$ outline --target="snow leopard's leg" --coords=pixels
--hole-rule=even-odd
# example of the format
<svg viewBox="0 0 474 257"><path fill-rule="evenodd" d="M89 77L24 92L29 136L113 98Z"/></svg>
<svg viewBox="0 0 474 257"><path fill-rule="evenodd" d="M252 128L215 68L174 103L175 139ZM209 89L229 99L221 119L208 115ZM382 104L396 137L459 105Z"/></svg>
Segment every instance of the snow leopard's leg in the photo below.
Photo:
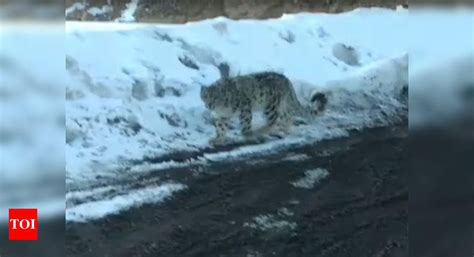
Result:
<svg viewBox="0 0 474 257"><path fill-rule="evenodd" d="M230 118L224 117L220 117L216 119L216 129L217 137L222 138L224 138L226 134L227 129L229 128L229 123L228 125L229 119Z"/></svg>
<svg viewBox="0 0 474 257"><path fill-rule="evenodd" d="M229 127L229 118L227 117L218 117L215 119L216 137L212 139L211 139L210 143L214 145L222 144L226 142L226 132Z"/></svg>
<svg viewBox="0 0 474 257"><path fill-rule="evenodd" d="M268 130L272 129L277 122L280 117L280 100L276 97L272 97L268 102L265 107L264 113L267 119L267 123L264 130Z"/></svg>
<svg viewBox="0 0 474 257"><path fill-rule="evenodd" d="M286 108L282 108L279 122L279 126L281 130L284 134L287 134L293 124L293 118L290 112Z"/></svg>
<svg viewBox="0 0 474 257"><path fill-rule="evenodd" d="M246 136L250 136L252 133L251 134L252 120L252 113L251 104L249 100L244 100L246 101L241 102L241 108L239 116L239 120L241 125L241 131L242 135Z"/></svg>

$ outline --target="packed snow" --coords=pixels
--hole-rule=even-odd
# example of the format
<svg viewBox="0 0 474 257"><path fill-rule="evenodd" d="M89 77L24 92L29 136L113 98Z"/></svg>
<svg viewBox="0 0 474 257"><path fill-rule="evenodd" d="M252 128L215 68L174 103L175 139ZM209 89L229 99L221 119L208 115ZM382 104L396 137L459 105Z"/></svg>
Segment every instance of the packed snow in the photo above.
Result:
<svg viewBox="0 0 474 257"><path fill-rule="evenodd" d="M297 225L295 222L289 221L282 219L284 217L279 217L272 214L263 214L265 215L260 215L253 218L254 219L250 222L246 222L244 223L244 227L246 227L257 230L264 231L285 231L292 230L296 229Z"/></svg>
<svg viewBox="0 0 474 257"><path fill-rule="evenodd" d="M175 192L184 189L185 185L174 183L169 183L156 186L152 186L128 191L126 194L103 199L95 201L91 201L75 205L66 209L66 221L83 222L104 217L108 215L115 214L121 211L129 209L132 207L138 207L146 203L158 203L170 197Z"/></svg>
<svg viewBox="0 0 474 257"><path fill-rule="evenodd" d="M281 160L288 161L292 161L297 162L306 160L310 159L310 156L306 154L298 154L290 153Z"/></svg>
<svg viewBox="0 0 474 257"><path fill-rule="evenodd" d="M268 231L272 231L287 232L295 229L298 225L294 222L289 220L294 214L292 211L285 207L281 207L283 208L279 208L275 214L262 214L255 217L249 222L244 222L243 226L246 227L264 232Z"/></svg>
<svg viewBox="0 0 474 257"><path fill-rule="evenodd" d="M313 169L305 171L305 176L297 180L298 181L291 182L292 185L299 188L309 189L313 188L315 184L321 180L329 175L329 173L326 169L318 168L317 169Z"/></svg>

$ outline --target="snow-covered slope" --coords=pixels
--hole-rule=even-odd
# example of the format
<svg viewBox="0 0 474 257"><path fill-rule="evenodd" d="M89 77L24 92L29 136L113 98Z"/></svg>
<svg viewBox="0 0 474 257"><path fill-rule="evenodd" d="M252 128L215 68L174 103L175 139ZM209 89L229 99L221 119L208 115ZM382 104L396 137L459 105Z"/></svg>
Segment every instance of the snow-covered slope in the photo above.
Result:
<svg viewBox="0 0 474 257"><path fill-rule="evenodd" d="M397 11L373 8L335 15L323 14L307 14L285 15L279 19L234 21L222 17L183 25L165 25L68 22L66 26L66 65L68 70L66 116L66 157L67 185L69 189L85 187L99 178L116 177L118 169L129 161L181 151L194 151L208 146L208 140L215 134L209 116L199 97L199 85L211 83L227 72L231 76L269 70L282 72L292 80L302 102L307 101L312 92L326 92L329 98L328 110L316 123L297 127L289 137L252 147L244 147L245 151L258 151L292 143L304 143L346 134L349 129L380 125L394 121L398 113L406 108L402 95L407 86L408 59L406 54L408 47L404 31L408 14L406 10ZM238 155L238 149L227 156ZM237 132L234 140L239 140Z"/></svg>

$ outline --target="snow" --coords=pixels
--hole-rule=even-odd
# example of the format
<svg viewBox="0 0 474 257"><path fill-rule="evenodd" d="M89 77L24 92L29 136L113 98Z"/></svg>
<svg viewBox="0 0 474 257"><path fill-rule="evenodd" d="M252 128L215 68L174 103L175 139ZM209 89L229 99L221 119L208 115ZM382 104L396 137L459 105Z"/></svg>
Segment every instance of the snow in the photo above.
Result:
<svg viewBox="0 0 474 257"><path fill-rule="evenodd" d="M285 220L294 216L294 212L285 207L282 207L277 210L276 214L263 214L253 217L252 221L248 222L244 222L243 226L246 227L265 232L266 231L285 231L294 230L297 226L296 222Z"/></svg>
<svg viewBox="0 0 474 257"><path fill-rule="evenodd" d="M77 10L83 11L86 7L83 3L79 2L76 2L65 10L65 16L67 16L71 13Z"/></svg>
<svg viewBox="0 0 474 257"><path fill-rule="evenodd" d="M57 162L65 157L68 220L92 219L149 202L160 201L183 185L167 187L153 186L153 181L147 182L140 188L119 187L115 181L152 171L195 165L201 167L213 161L245 158L319 140L346 135L349 130L382 125L396 121L397 114L408 107L399 94L410 84L410 108L410 125L431 121L444 121L470 106L461 99L466 88L454 85L472 85L473 37L466 39L466 35L472 35L473 10L444 11L440 10L418 10L370 8L339 14L293 14L266 20L231 20L222 17L179 25L123 23L66 22L66 37L63 26L39 24L16 25L5 22L0 27L1 54L0 59L0 221L8 208L38 206L41 219L60 214L64 209L64 162ZM180 151L199 152L209 147L208 141L214 134L209 115L199 98L199 85L212 83L221 76L217 65L228 63L230 76L265 70L280 71L291 79L301 101L306 102L313 92L325 92L329 97L328 111L313 124L297 126L285 139L273 139L257 145L247 145L216 153L206 153L197 158L184 161L166 160L162 162L134 165L131 161L158 157ZM123 21L132 21L137 1L130 1ZM64 152L64 114L66 110L66 148ZM408 65L407 51L410 53L410 82L407 77ZM85 9L80 3L65 10ZM240 141L237 131L232 131L233 140ZM64 73L64 53L68 72ZM89 216L89 208L98 210ZM66 93L66 104L61 100Z"/></svg>
<svg viewBox="0 0 474 257"><path fill-rule="evenodd" d="M117 21L122 22L134 22L135 20L134 13L135 15L136 8L137 10L139 0L131 0L126 6L125 10L122 11L122 14L120 18L117 18Z"/></svg>
<svg viewBox="0 0 474 257"><path fill-rule="evenodd" d="M310 159L310 156L306 154L295 154L293 153L286 156L281 160L286 161L292 161L297 162L304 161Z"/></svg>
<svg viewBox="0 0 474 257"><path fill-rule="evenodd" d="M408 11L408 8L403 7L402 5L398 5L396 8L396 11L402 12L403 10L404 12Z"/></svg>
<svg viewBox="0 0 474 257"><path fill-rule="evenodd" d="M86 209L76 203L83 201L98 204L108 204L111 189L97 187L105 181L113 181L147 172L180 167L201 166L211 162L242 159L324 139L347 135L350 130L385 125L398 121L400 114L408 109L403 93L408 89L408 50L423 60L415 66L436 61L431 56L424 39L409 42L428 21L416 20L404 9L392 10L377 8L368 8L340 14L315 14L305 13L284 15L280 18L264 20L232 20L222 17L178 25L162 24L66 22L66 64L68 71L66 79L66 179L68 211L70 219L78 220ZM199 97L200 86L210 84L221 76L223 64L229 65L229 76L270 70L284 73L293 83L299 99L305 104L313 92L324 92L329 98L327 111L313 123L299 126L283 139L269 139L257 145L245 145L221 152L203 154L185 161L164 158L162 162L131 165L132 161L165 156L177 152L200 152L210 147L208 141L215 135L210 116ZM131 1L122 16L121 21L132 21L137 1ZM466 15L458 19L444 20L443 28L448 29L461 24L468 24ZM458 46L454 51L460 55L473 49L460 42L442 42ZM306 179L305 186L315 183L321 171L308 171ZM138 198L131 197L112 211L130 207ZM230 133L236 144L242 141L237 128ZM425 15L427 20L440 18L437 14ZM103 211L97 217L110 212Z"/></svg>
<svg viewBox="0 0 474 257"><path fill-rule="evenodd" d="M337 15L300 13L267 20L232 20L221 17L181 25L66 22L66 65L68 70L66 93L66 186L69 193L66 198L68 212L74 209L76 214L67 216L76 221L83 213L78 202L107 204L112 189L96 187L106 181L112 182L146 172L189 166L203 166L210 162L244 159L319 140L347 135L348 130L387 124L395 121L398 113L406 109L406 105L398 95L407 84L408 57L406 51L409 42L404 42L407 13L376 8L359 10ZM202 154L186 161L164 160L158 163L129 164L135 160L158 157L181 151L198 152L210 147L208 141L215 135L210 116L199 97L200 86L211 83L220 77L222 64L228 65L229 76L267 70L280 71L290 78L301 101L307 103L313 92L324 92L329 98L328 111L313 123L299 126L283 139L267 139L264 143L236 147L230 150ZM238 143L242 140L235 125L235 130L231 131L232 140ZM84 193L89 190L99 190L92 195ZM263 122L260 116L255 123ZM134 9L131 1L129 10Z"/></svg>
<svg viewBox="0 0 474 257"><path fill-rule="evenodd" d="M315 184L321 180L329 175L329 173L326 169L319 168L305 171L305 175L304 177L297 180L298 181L291 182L292 185L299 188L309 189L313 188Z"/></svg>
<svg viewBox="0 0 474 257"><path fill-rule="evenodd" d="M134 207L138 207L146 203L158 203L170 197L175 192L182 190L186 188L184 185L175 183L168 183L157 186L152 186L128 191L127 194L115 196L110 199L104 199L96 201L92 201L77 205L66 209L66 220L69 222L83 222L107 216L107 215L116 214L120 211L126 210Z"/></svg>
<svg viewBox="0 0 474 257"><path fill-rule="evenodd" d="M146 156L152 157L179 151L196 151L209 146L208 141L215 133L208 114L199 97L200 85L214 82L220 75L217 64L228 63L231 75L267 70L281 71L292 80L299 96L304 103L314 90L328 93L329 101L328 111L314 124L298 127L288 138L251 146L242 146L233 151L204 155L205 160L215 161L227 158L238 158L281 147L345 135L348 129L379 125L404 106L397 98L397 92L406 84L408 59L405 51L409 43L392 38L403 38L406 14L382 9L356 11L338 15L301 13L263 21L251 20L234 21L222 17L179 25L165 25L67 22L66 33L68 80L67 86L66 127L67 185L91 183L96 175L107 176L111 170L126 164L128 160L138 160ZM345 45L357 52L359 65L348 65L335 57L332 52L335 45ZM197 70L184 65L179 59L185 57L200 68ZM289 42L280 35L293 35L293 42ZM239 140L238 131L233 131L234 139ZM395 29L387 31L388 26Z"/></svg>
<svg viewBox="0 0 474 257"><path fill-rule="evenodd" d="M284 220L274 215L270 214L262 214L264 215L255 216L251 222L246 222L244 223L244 227L248 227L254 229L262 231L283 231L292 230L296 229L297 225L295 222Z"/></svg>
<svg viewBox="0 0 474 257"><path fill-rule="evenodd" d="M110 5L103 5L101 8L95 7L90 8L86 11L93 16L103 15L104 14L111 13L113 11L113 7Z"/></svg>

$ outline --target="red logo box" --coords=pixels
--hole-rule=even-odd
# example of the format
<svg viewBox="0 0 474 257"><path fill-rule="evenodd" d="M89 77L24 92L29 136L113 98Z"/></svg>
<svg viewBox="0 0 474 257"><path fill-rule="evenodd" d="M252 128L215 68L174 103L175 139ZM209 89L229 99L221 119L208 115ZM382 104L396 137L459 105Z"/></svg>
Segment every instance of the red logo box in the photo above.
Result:
<svg viewBox="0 0 474 257"><path fill-rule="evenodd" d="M37 209L9 209L9 240L37 240L38 236L37 232L38 228Z"/></svg>

